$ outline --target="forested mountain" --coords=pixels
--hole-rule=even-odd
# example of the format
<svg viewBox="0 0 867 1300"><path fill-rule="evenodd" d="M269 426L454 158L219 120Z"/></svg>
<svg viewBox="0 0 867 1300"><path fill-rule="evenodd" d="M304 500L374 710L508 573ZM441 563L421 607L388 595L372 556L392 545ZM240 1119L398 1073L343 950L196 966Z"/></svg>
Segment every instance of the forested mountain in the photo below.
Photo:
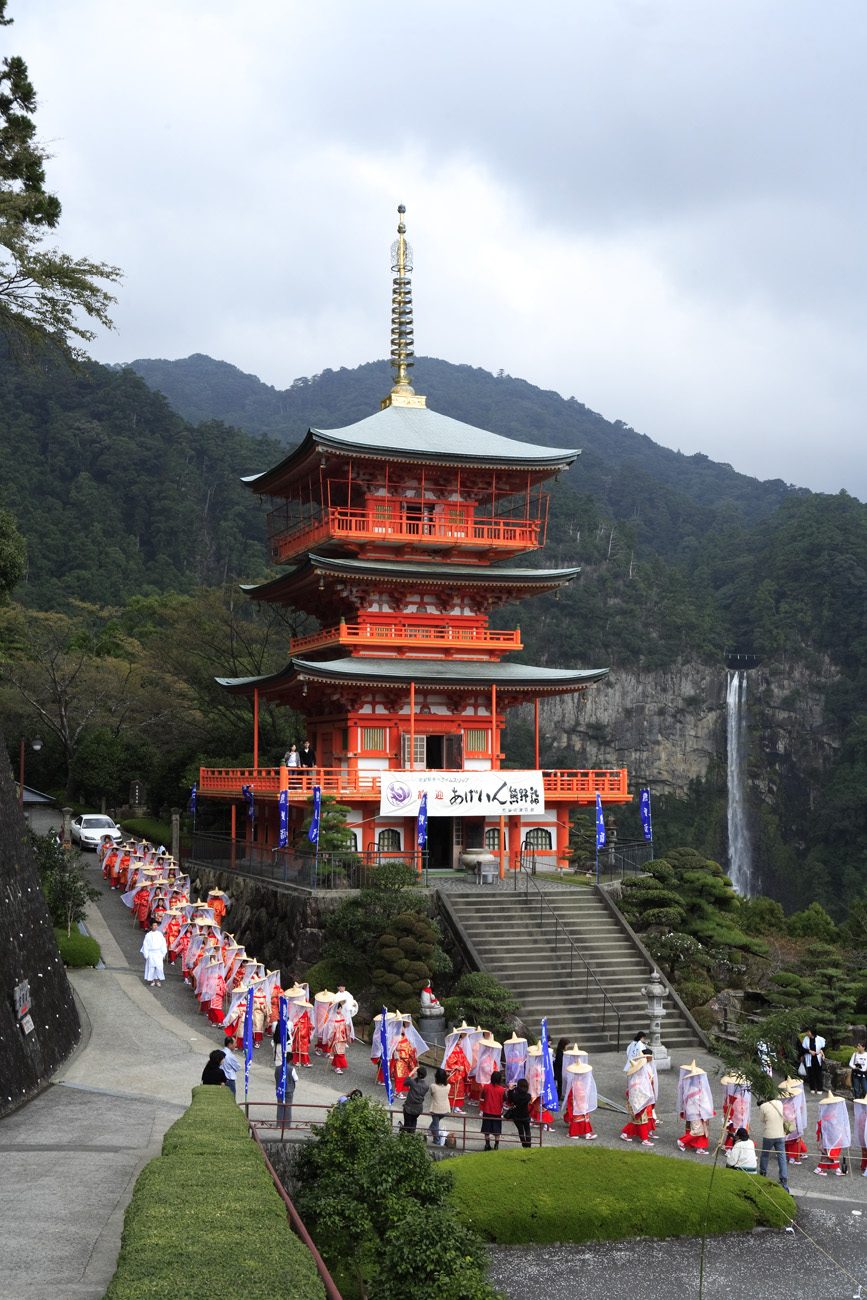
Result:
<svg viewBox="0 0 867 1300"><path fill-rule="evenodd" d="M661 446L621 422L610 422L580 403L506 375L426 357L417 358L412 382L434 408L475 426L539 445L582 448L582 456L566 477L572 487L590 495L617 518L631 521L637 539L664 555L683 554L710 529L737 520L748 524L766 517L796 491L780 480L760 482L700 454L687 456ZM138 360L130 364L151 387L163 393L176 410L192 421L217 419L254 433L266 434L290 445L298 441L310 426L343 427L375 411L393 383L388 363L381 361L298 379L281 392L228 364L199 354L178 361Z"/></svg>
<svg viewBox="0 0 867 1300"><path fill-rule="evenodd" d="M867 507L843 493L830 497L748 478L701 456L684 457L579 405L505 376L420 358L416 383L434 408L521 440L582 447L578 464L553 487L548 549L527 561L582 566L581 576L562 593L498 613L500 624L521 623L528 661L614 668L610 685L558 712L550 705L542 762L566 766L626 764L638 780L672 792L659 826L725 860L725 651L737 648L760 657L751 697L750 777L759 877L789 906L801 906L815 896L838 911L862 886L867 854ZM0 361L0 507L10 509L27 541L28 566L12 609L0 614L0 708L12 738L56 715L62 720L35 761L32 781L93 800L102 790L121 800L131 774L149 782L155 803L175 803L199 761L228 762L249 759L250 718L212 686L214 674L267 671L284 663L290 624L273 610L262 611L237 596L237 583L266 575L263 511L238 478L274 463L311 423L335 428L375 411L390 382L385 362L300 380L282 394L210 358L135 363L148 382L166 389L179 413L129 367L21 366L7 356ZM291 720L263 711L263 752L279 752ZM618 725L630 710L635 724L614 749ZM509 738L514 758L521 756L520 724Z"/></svg>

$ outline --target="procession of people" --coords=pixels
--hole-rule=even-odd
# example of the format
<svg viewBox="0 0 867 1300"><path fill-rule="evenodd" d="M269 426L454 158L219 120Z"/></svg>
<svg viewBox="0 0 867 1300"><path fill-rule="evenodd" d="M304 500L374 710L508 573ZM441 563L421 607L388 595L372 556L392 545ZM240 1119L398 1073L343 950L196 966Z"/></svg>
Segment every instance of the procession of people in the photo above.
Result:
<svg viewBox="0 0 867 1300"><path fill-rule="evenodd" d="M279 1103L285 1125L298 1070L312 1069L318 1059L337 1077L350 1069L350 1048L356 1037L357 1001L344 985L311 993L308 983L292 979L284 989L279 971L266 969L224 926L232 900L216 887L204 899L190 900L191 881L164 848L136 840L115 846L107 837L98 851L104 877L130 910L131 923L143 930L144 981L157 991L166 979L165 965L177 969L198 1002L199 1010L222 1036L226 1061L220 1074L210 1061L210 1082L233 1082L238 1068L231 1050L245 1047L245 1026L251 1022L253 1051L272 1038L285 1092ZM517 1141L529 1147L534 1135L559 1132L558 1120L573 1141L595 1141L594 1117L601 1103L589 1053L562 1037L553 1052L548 1042L531 1043L515 1031L501 1042L485 1027L462 1022L445 1035L438 1067L424 1067L432 1052L409 1012L386 1009L372 1018L369 1050L377 1085L387 1087L394 1103L403 1105L404 1130L417 1132L419 1115L430 1114L429 1136L437 1146L446 1143L448 1117L457 1117L465 1139L468 1112L477 1112L484 1150L499 1149L504 1122L513 1122ZM823 1088L824 1040L810 1028L802 1037L799 1074L779 1081L778 1096L754 1108L748 1080L732 1072L722 1074L718 1104L708 1072L694 1060L679 1066L675 1110L683 1125L671 1144L687 1156L705 1156L721 1149L731 1169L765 1173L772 1155L777 1157L780 1184L788 1188L788 1166L801 1166L810 1155L806 1092L819 1096L815 1131L817 1176L844 1176L853 1139L860 1173L867 1177L867 1055L859 1042L851 1061L854 1112L851 1118L846 1100ZM659 1077L647 1033L638 1032L626 1047L623 1095L608 1100L627 1112L619 1137L644 1149L658 1148ZM754 1114L762 1123L760 1149L751 1129ZM428 984L422 1002L428 1011L437 1000ZM281 1064L284 1034L288 1072Z"/></svg>

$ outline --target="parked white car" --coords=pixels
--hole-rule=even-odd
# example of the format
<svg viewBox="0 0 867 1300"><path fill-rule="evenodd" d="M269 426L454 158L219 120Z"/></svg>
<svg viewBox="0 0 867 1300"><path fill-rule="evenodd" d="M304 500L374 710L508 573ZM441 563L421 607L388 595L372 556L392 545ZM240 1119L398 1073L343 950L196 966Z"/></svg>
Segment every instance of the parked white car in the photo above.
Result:
<svg viewBox="0 0 867 1300"><path fill-rule="evenodd" d="M110 835L114 843L119 843L123 838L123 834L119 826L109 817L103 814L82 814L73 820L70 828L71 840L81 848L96 850L105 835Z"/></svg>

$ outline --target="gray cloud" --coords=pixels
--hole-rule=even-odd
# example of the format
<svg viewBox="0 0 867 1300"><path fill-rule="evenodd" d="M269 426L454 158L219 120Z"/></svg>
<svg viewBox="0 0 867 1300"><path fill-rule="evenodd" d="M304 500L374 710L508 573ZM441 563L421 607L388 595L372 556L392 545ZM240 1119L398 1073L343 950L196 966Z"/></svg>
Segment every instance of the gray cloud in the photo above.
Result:
<svg viewBox="0 0 867 1300"><path fill-rule="evenodd" d="M389 246L397 201L407 202L416 255L417 338L423 351L511 372L571 395L684 451L702 450L744 471L867 496L862 413L867 393L862 360L867 342L863 59L867 12L856 0L818 5L804 0L607 0L553 0L542 7L429 0L399 9L380 0L234 5L225 0L156 0L146 8L101 0L14 0L6 44L26 57L40 96L40 127L54 154L49 177L65 202L63 240L73 250L120 263L127 270L114 333L93 349L102 360L208 351L282 386L296 376L386 353Z"/></svg>

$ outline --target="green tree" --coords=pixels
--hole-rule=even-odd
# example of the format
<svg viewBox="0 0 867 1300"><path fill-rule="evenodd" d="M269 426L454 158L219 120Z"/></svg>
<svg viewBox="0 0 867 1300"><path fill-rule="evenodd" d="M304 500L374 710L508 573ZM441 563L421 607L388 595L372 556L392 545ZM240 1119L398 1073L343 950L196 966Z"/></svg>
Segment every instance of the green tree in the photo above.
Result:
<svg viewBox="0 0 867 1300"><path fill-rule="evenodd" d="M0 605L4 602L11 591L24 575L26 560L26 548L24 539L18 529L14 518L10 511L0 508Z"/></svg>
<svg viewBox="0 0 867 1300"><path fill-rule="evenodd" d="M43 893L55 926L66 928L67 935L71 935L72 927L85 920L88 904L100 897L100 891L89 885L85 878L78 855L60 845L52 835L40 836L31 832L31 840L36 858Z"/></svg>
<svg viewBox="0 0 867 1300"><path fill-rule="evenodd" d="M59 198L46 190L45 163L47 152L37 141L34 117L38 101L24 61L20 56L8 56L0 69L0 329L13 344L27 347L50 340L79 359L86 355L72 340L90 341L96 336L80 317L111 329L109 308L115 300L99 282L115 283L120 277L119 268L85 259L76 259L44 243L46 232L56 227L62 210ZM6 17L7 0L0 0L0 24L7 26L13 21Z"/></svg>
<svg viewBox="0 0 867 1300"><path fill-rule="evenodd" d="M496 1293L485 1280L486 1258L480 1238L462 1222L449 1203L450 1174L427 1156L424 1142L414 1135L394 1133L385 1109L363 1097L335 1106L311 1142L304 1144L296 1157L294 1200L344 1294L379 1300L401 1300L407 1293L407 1278L412 1278L410 1293L450 1300L496 1300Z"/></svg>

